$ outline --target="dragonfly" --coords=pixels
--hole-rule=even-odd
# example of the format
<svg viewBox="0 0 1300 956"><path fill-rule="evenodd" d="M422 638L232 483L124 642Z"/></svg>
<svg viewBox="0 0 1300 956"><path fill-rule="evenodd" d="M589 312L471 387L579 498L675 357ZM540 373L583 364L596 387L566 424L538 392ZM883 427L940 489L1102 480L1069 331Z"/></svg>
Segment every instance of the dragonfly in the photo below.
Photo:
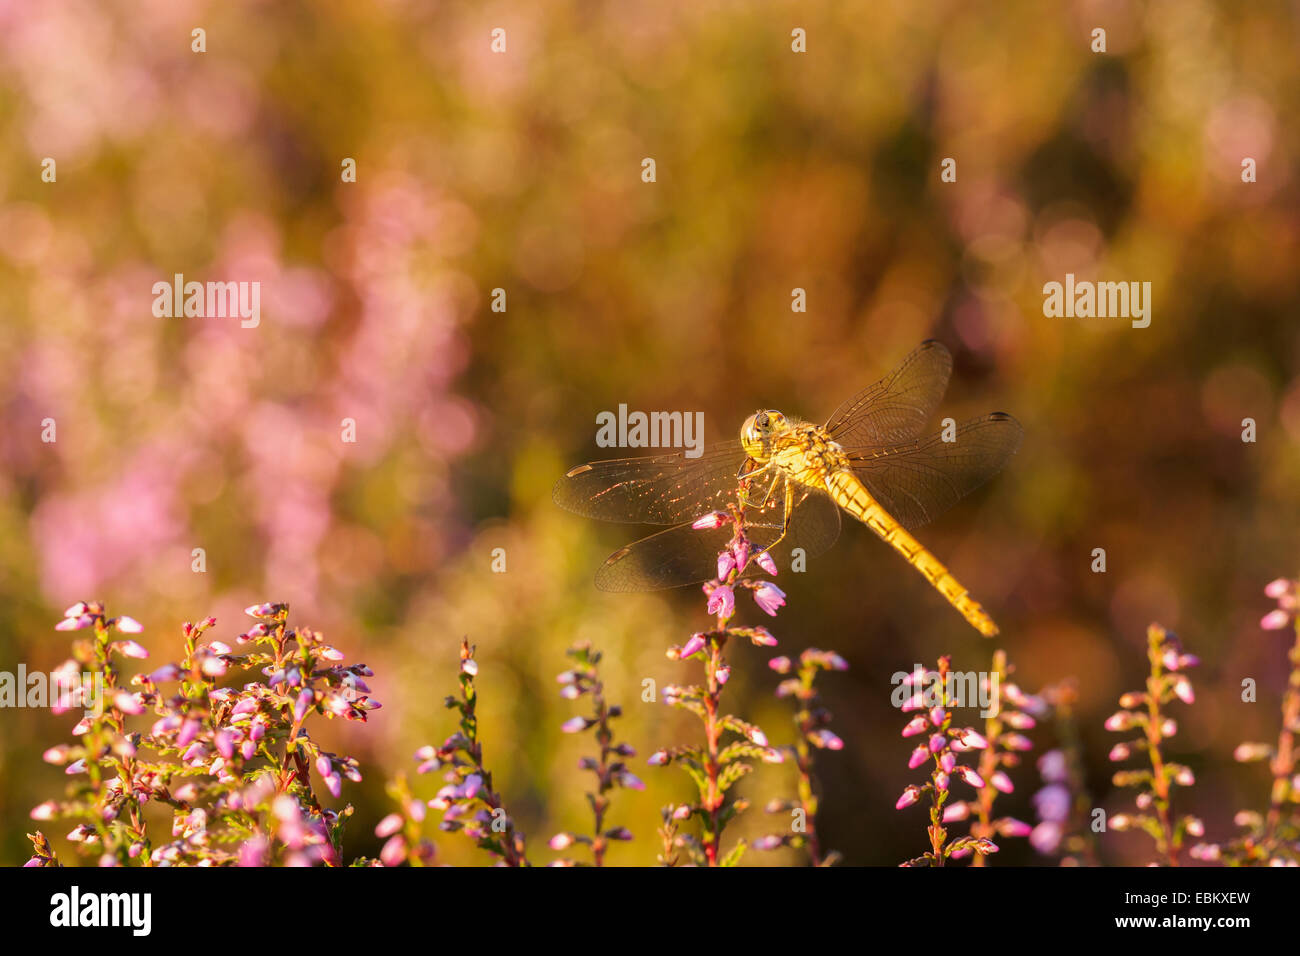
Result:
<svg viewBox="0 0 1300 956"><path fill-rule="evenodd" d="M595 586L605 591L649 591L703 582L716 578L718 553L726 548L732 532L725 526L710 529L692 526L702 515L739 506L755 560L761 551L786 568L798 548L807 559L823 555L839 536L841 510L866 525L907 560L981 635L994 636L999 630L989 614L911 532L929 522L1003 469L1020 445L1024 429L1012 416L999 412L975 418L925 437L920 437L948 386L952 357L944 344L930 339L915 349L889 375L845 401L824 425L811 424L770 409L757 411L743 423L739 438L712 445L693 459L680 453L598 461L574 467L554 485L553 501L573 513L605 521L672 526L613 552L596 573Z"/></svg>

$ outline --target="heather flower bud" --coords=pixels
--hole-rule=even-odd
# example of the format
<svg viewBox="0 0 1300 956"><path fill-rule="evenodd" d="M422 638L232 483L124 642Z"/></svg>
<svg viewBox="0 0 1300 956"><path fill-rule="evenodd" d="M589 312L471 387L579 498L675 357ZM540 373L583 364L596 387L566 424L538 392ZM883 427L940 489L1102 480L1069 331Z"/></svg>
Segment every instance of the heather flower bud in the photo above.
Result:
<svg viewBox="0 0 1300 956"><path fill-rule="evenodd" d="M692 524L692 528L703 530L715 529L730 520L730 516L723 512L713 512L696 519Z"/></svg>
<svg viewBox="0 0 1300 956"><path fill-rule="evenodd" d="M914 804L919 800L920 794L919 788L914 785L909 785L903 792L896 802L895 807L900 810Z"/></svg>
<svg viewBox="0 0 1300 956"><path fill-rule="evenodd" d="M904 728L902 732L903 737L910 737L929 730L929 722L924 716L918 716L908 723Z"/></svg>

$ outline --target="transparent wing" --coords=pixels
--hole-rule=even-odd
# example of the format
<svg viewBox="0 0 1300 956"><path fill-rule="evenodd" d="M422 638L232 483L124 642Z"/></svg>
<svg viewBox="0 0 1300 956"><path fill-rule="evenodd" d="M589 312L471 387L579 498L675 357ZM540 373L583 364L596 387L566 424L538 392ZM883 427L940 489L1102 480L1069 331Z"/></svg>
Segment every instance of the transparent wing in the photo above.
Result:
<svg viewBox="0 0 1300 956"><path fill-rule="evenodd" d="M572 469L554 485L553 499L560 506L583 516L608 521L656 524L677 524L716 510L725 510L728 500L733 500L738 484L737 473L747 457L737 440L712 445L697 458L688 458L682 453L592 462Z"/></svg>
<svg viewBox="0 0 1300 956"><path fill-rule="evenodd" d="M957 425L955 442L943 442L941 434L891 446L848 454L852 469L877 501L906 528L913 529L929 522L1001 470L1018 449L1023 433L1022 425L1005 413L993 413Z"/></svg>
<svg viewBox="0 0 1300 956"><path fill-rule="evenodd" d="M729 524L717 529L695 529L685 523L640 540L613 553L596 573L596 584L599 589L609 591L648 591L704 582L717 576L717 554L726 547L734 531ZM807 557L814 558L825 552L834 542L840 530L839 509L827 495L805 488L797 491L790 530L771 552L779 571L789 571L793 548L803 548ZM748 509L746 516L747 535L756 550L768 547L780 536L783 523L784 493L780 507L770 507L760 514ZM745 574L753 577L762 574L752 562Z"/></svg>
<svg viewBox="0 0 1300 956"><path fill-rule="evenodd" d="M947 387L952 367L951 355L942 343L929 339L909 354L897 368L882 380L860 392L840 406L825 426L832 438L848 450L896 444L915 439L932 415Z"/></svg>

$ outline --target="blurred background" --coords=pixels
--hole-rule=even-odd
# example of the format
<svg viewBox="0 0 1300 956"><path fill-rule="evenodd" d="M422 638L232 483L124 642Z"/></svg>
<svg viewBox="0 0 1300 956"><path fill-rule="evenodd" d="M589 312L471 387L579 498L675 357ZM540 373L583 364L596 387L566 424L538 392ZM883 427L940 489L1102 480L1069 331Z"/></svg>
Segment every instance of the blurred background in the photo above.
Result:
<svg viewBox="0 0 1300 956"><path fill-rule="evenodd" d="M603 595L590 582L600 561L641 529L588 522L553 506L549 489L567 467L611 454L595 446L595 414L618 408L704 411L707 441L729 438L760 405L819 420L930 336L947 343L956 367L942 416L1008 410L1026 425L1025 442L1005 473L919 535L997 619L1019 683L1029 690L1075 676L1093 800L1113 811L1132 804L1110 785L1104 719L1145 674L1145 625L1158 619L1203 659L1171 753L1199 775L1179 807L1204 817L1210 838L1229 837L1233 812L1267 804L1267 768L1231 762L1237 742L1276 736L1287 638L1259 631L1264 583L1300 565L1300 401L1297 3L1190 0L975 4L889 0L837 5L721 2L265 2L0 0L0 669L50 670L67 656L66 637L51 630L67 604L94 598L143 622L153 665L179 656L181 622L215 614L225 640L245 629L244 605L274 599L377 674L370 683L385 707L366 725L328 726L325 742L363 762L345 856L376 855L386 776L414 769L413 750L448 735L460 638L478 645L484 756L541 864L550 834L589 826L578 759L593 742L559 729L580 707L557 695L565 648L584 639L606 652L605 681L646 791L617 793L609 821L637 834L610 862L653 863L659 808L692 792L683 773L643 765L655 748L699 735L695 720L640 698L641 681L692 682L699 672L664 655L707 621L699 591ZM733 647L729 704L783 743L794 729L766 659L812 646L838 649L852 669L821 680L844 751L821 754L823 841L853 864L895 864L924 850L924 811L892 809L912 774L888 676L948 652L958 670L987 670L993 649L866 528L847 524L833 551L780 581L790 603L771 625L780 648ZM75 718L22 709L0 711L0 863L25 861L29 809L65 786L40 753L65 738ZM1042 286L1065 275L1153 284L1152 322L1044 317ZM261 282L262 322L152 316L152 283L172 277ZM793 789L792 768L763 766L740 786L756 804ZM1101 847L1109 864L1146 860L1146 838L1111 833ZM1027 765L1001 807L1030 822L1037 774ZM462 834L441 835L443 861L482 862ZM780 826L754 808L728 834L754 836ZM997 864L1053 862L1008 839ZM795 851L747 855L746 865L799 863ZM1242 678L1259 681L1259 703L1240 702ZM793 28L807 31L807 54L790 51ZM807 290L807 313L790 311L793 288ZM956 159L957 182L939 181L943 158ZM493 28L506 29L507 52L490 52ZM1092 573L1093 548L1106 549L1107 573ZM356 420L357 442L340 441L342 419ZM507 311L490 311L492 289L506 289ZM1242 183L1243 158L1256 160L1258 182ZM356 159L357 182L340 181L343 159ZM206 29L206 53L191 52L193 28ZM57 183L41 181L44 158L57 160ZM1106 54L1090 50L1095 27L1106 29ZM507 573L491 572L494 548L505 548ZM1242 443L1243 418L1257 422L1258 441ZM656 160L657 182L641 181L644 157Z"/></svg>

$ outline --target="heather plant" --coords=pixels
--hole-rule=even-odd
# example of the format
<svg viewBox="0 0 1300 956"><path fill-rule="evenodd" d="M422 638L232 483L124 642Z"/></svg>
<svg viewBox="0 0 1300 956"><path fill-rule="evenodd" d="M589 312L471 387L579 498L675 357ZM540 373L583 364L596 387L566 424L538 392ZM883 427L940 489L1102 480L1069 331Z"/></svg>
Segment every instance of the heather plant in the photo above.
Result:
<svg viewBox="0 0 1300 956"><path fill-rule="evenodd" d="M708 613L715 616L715 628L694 634L684 645L668 649L670 660L694 660L704 663L704 684L664 687L665 702L696 715L703 724L704 745L676 746L657 750L648 761L653 765L679 764L688 774L698 790L698 801L674 807L670 816L679 823L697 816L701 827L700 837L673 831L671 848L666 847L661 862L673 862L676 848L684 848L693 863L711 866L733 866L741 859L747 844L742 840L724 855L720 850L726 825L749 806L746 799L727 800L730 788L753 769L750 759L779 764L783 758L759 727L736 716L722 713L721 695L732 670L722 652L730 638L747 639L757 646L770 647L778 642L765 627L731 626L736 610L736 590L750 591L756 605L772 617L785 602L785 595L774 583L741 576L750 563L752 547L745 531L742 509L733 506L729 512L714 512L695 521L696 529L715 529L730 523L735 533L718 557L717 578L704 584ZM768 575L778 572L768 552L761 551L753 558ZM723 744L725 734L732 738Z"/></svg>
<svg viewBox="0 0 1300 956"><path fill-rule="evenodd" d="M1045 856L1058 856L1062 866L1097 866L1096 837L1090 825L1091 799L1088 792L1074 710L1078 697L1077 684L1072 678L1043 689L1042 696L1050 711L1058 745L1042 754L1037 761L1037 768L1044 785L1033 795L1038 821L1030 834L1029 841L1036 851Z"/></svg>
<svg viewBox="0 0 1300 956"><path fill-rule="evenodd" d="M611 721L622 715L621 707L607 703L598 667L603 655L584 642L567 651L575 666L559 674L558 680L562 685L561 695L567 699L590 698L592 710L591 717L577 716L566 722L563 728L566 732L577 733L593 729L598 750L597 756L584 756L578 767L595 775L595 789L585 794L594 817L592 836L562 832L552 837L549 844L552 850L563 851L575 845L590 846L593 866L602 867L610 841L629 841L634 836L625 826L606 828L606 817L611 803L610 792L620 787L644 791L645 783L628 770L625 760L636 753L629 744L615 742ZM575 861L565 857L555 865L575 865Z"/></svg>
<svg viewBox="0 0 1300 956"><path fill-rule="evenodd" d="M949 842L945 823L945 807L951 795L950 786L954 777L979 792L987 783L974 768L959 762L958 754L988 749L989 741L972 727L954 727L952 711L954 702L949 680L952 659L945 655L939 659L937 672L916 671L904 678L913 693L903 704L904 712L922 711L905 725L901 735L906 738L925 735L925 740L912 751L907 764L911 770L929 764L930 779L922 785L909 785L895 803L895 809L904 810L928 795L930 824L927 830L930 849L920 856L904 862L902 866L943 866L954 857L959 859L973 851L987 854L999 851L997 845L988 837L968 835ZM932 699L927 699L925 686L932 688Z"/></svg>
<svg viewBox="0 0 1300 956"><path fill-rule="evenodd" d="M491 773L484 764L483 749L478 732L475 648L465 640L461 644L459 671L460 694L448 696L444 705L459 714L459 728L439 746L426 745L416 752L419 774L442 770L446 783L428 803L429 807L443 813L439 829L446 832L462 831L501 865L514 867L530 865L526 855L525 838L506 809L503 799L493 786ZM392 816L381 822L377 835L389 837L386 864L393 865L422 851L422 843L412 840L410 834L422 820L423 809L410 813L416 802L402 799L406 794L399 789L398 796L405 810L405 817L398 819Z"/></svg>
<svg viewBox="0 0 1300 956"><path fill-rule="evenodd" d="M1207 861L1220 861L1233 866L1258 865L1300 865L1300 775L1297 771L1296 733L1300 731L1300 617L1297 613L1300 602L1297 590L1300 585L1296 580L1279 578L1267 585L1264 593L1277 602L1277 607L1263 617L1259 625L1265 630L1282 631L1290 628L1296 637L1287 654L1289 663L1288 678L1282 701L1281 725L1276 743L1244 742L1233 751L1235 759L1243 763L1268 761L1272 780L1268 810L1263 813L1253 810L1240 810L1233 820L1243 832L1230 842L1197 844L1189 852L1194 858Z"/></svg>
<svg viewBox="0 0 1300 956"><path fill-rule="evenodd" d="M1177 637L1155 623L1148 628L1149 675L1143 691L1125 693L1119 698L1120 710L1107 719L1105 728L1114 732L1139 731L1141 736L1113 745L1109 757L1116 762L1127 760L1139 752L1145 752L1149 767L1117 771L1112 778L1116 786L1137 788L1136 814L1112 814L1108 825L1115 830L1141 829L1155 841L1156 862L1178 867L1180 850L1185 836L1201 837L1204 832L1203 822L1194 816L1177 817L1173 809L1173 787L1191 787L1196 780L1190 767L1170 761L1161 744L1177 735L1177 722L1167 714L1167 706L1177 699L1190 706L1196 700L1192 684L1183 671L1199 663L1195 656L1185 653Z"/></svg>
<svg viewBox="0 0 1300 956"><path fill-rule="evenodd" d="M832 715L822 703L816 684L816 677L824 671L845 671L849 665L840 655L832 651L809 648L801 653L797 665L784 655L769 660L769 668L781 675L794 674L777 685L776 696L793 700L795 706L794 723L798 732L794 743L781 749L793 760L797 775L797 790L795 799L775 799L766 804L765 811L772 814L786 813L792 817L790 833L766 835L755 841L755 849L770 850L785 846L805 849L813 866L829 866L839 862L841 855L835 851L826 852L822 847L817 828L817 816L822 790L814 772L814 754L818 749L841 750L844 742L828 727Z"/></svg>
<svg viewBox="0 0 1300 956"><path fill-rule="evenodd" d="M1032 749L1032 741L1022 732L1034 728L1045 707L1042 698L1026 694L1007 678L1014 669L1008 662L1005 650L996 650L993 657L992 670L984 679L985 688L993 698L985 722L983 735L989 744L981 752L977 773L984 782L973 801L954 802L945 810L944 822L965 818L971 818L970 833L977 841L954 852L951 857L964 856L973 853L972 866L984 866L987 854L981 850L979 840L991 840L995 835L1003 837L1027 837L1033 829L1029 824L1010 816L994 817L994 804L998 795L1014 793L1015 786L1009 773L1020 765L1024 753Z"/></svg>
<svg viewBox="0 0 1300 956"><path fill-rule="evenodd" d="M320 805L315 780L337 799L344 778L357 783L362 777L355 759L323 750L307 728L311 716L363 721L378 705L363 680L373 673L363 665L342 665L343 654L309 628L289 628L287 604L259 604L246 610L258 623L234 640L250 650L240 655L229 644L206 637L216 619L183 626L184 653L180 660L132 677L126 689L120 658L147 659L148 651L135 640L116 637L143 630L129 617L109 617L100 603L82 603L69 607L57 630L81 632L68 665L101 677L108 703L83 717L72 731L76 742L50 748L45 757L72 777L66 799L45 801L32 811L33 820L76 822L67 838L101 865L339 865L343 826L353 809L331 810ZM36 853L28 865L54 865L58 859L42 833L31 836ZM171 808L170 835L160 836L147 811L150 804ZM156 718L146 730L135 721L147 714Z"/></svg>

